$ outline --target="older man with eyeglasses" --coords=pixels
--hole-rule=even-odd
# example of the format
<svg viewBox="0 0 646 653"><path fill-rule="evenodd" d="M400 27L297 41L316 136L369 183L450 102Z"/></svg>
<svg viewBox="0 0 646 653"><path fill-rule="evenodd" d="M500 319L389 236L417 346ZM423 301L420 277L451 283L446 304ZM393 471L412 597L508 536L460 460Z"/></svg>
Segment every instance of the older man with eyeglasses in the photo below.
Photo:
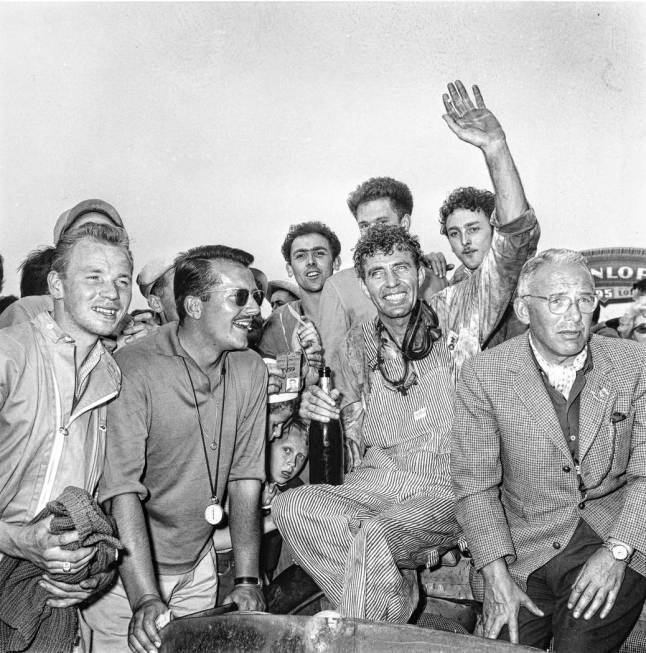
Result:
<svg viewBox="0 0 646 653"><path fill-rule="evenodd" d="M558 653L598 653L618 650L639 617L646 595L646 349L622 340L589 334L592 316L598 302L589 268L581 254L567 250L546 250L526 263L519 277L515 310L519 319L530 327L528 332L465 363L459 384L452 438L451 469L457 503L457 517L469 544L477 574L472 578L476 596L483 597L484 634L546 649L551 643Z"/></svg>

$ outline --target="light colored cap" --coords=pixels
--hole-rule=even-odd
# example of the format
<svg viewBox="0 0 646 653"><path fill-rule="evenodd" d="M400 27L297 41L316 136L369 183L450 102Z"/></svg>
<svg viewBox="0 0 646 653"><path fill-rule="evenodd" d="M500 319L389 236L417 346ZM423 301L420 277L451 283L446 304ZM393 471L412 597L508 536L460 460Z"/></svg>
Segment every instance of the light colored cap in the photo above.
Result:
<svg viewBox="0 0 646 653"><path fill-rule="evenodd" d="M57 220L54 229L54 244L57 244L62 234L66 232L73 224L74 222L85 214L94 212L104 215L112 221L116 227L124 228L123 222L119 214L111 204L99 199L91 199L83 201L61 214Z"/></svg>
<svg viewBox="0 0 646 653"><path fill-rule="evenodd" d="M136 281L143 296L148 299L151 289L155 282L174 266L174 259L166 258L157 258L149 261L145 264L137 276Z"/></svg>

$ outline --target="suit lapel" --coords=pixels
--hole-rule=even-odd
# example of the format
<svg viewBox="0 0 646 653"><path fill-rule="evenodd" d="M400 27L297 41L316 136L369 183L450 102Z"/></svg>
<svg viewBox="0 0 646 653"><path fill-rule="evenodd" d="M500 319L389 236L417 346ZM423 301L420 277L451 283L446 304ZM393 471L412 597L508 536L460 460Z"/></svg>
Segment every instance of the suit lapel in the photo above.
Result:
<svg viewBox="0 0 646 653"><path fill-rule="evenodd" d="M606 419L611 408L614 404L617 392L609 373L613 368L612 360L597 345L594 338L590 342L590 350L592 354L593 367L586 376L586 384L581 394L579 418L579 450L580 460L583 461Z"/></svg>
<svg viewBox="0 0 646 653"><path fill-rule="evenodd" d="M514 390L532 417L535 427L545 433L555 446L569 458L570 453L551 400L545 388L541 374L531 352L528 336L526 333L518 342L518 353L516 357L510 355L510 360L514 365L510 370L514 376L513 384Z"/></svg>

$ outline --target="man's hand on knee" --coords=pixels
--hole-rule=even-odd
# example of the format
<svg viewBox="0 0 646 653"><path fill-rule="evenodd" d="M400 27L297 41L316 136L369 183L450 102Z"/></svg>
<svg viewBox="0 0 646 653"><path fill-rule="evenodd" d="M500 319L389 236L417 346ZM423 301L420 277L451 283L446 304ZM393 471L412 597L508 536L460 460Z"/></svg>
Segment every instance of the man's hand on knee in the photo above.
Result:
<svg viewBox="0 0 646 653"><path fill-rule="evenodd" d="M592 555L581 569L572 587L572 591L568 600L568 609L573 609L573 617L578 618L583 614L584 619L589 620L603 606L599 618L605 618L613 607L625 575L626 563L615 559L609 550L601 548Z"/></svg>
<svg viewBox="0 0 646 653"><path fill-rule="evenodd" d="M485 580L485 593L483 605L483 616L484 636L493 639L497 638L504 625L508 626L511 643L518 643L518 613L521 605L537 616L544 616L544 614L525 592L518 587L509 574L503 559L498 559L486 566L481 570Z"/></svg>

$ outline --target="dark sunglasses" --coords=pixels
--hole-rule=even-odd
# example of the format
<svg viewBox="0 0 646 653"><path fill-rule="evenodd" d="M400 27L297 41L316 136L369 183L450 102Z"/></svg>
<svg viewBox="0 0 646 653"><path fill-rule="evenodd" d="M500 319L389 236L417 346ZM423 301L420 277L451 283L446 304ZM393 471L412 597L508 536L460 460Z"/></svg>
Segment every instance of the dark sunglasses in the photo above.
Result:
<svg viewBox="0 0 646 653"><path fill-rule="evenodd" d="M206 292L205 294L209 294L217 292L229 292L231 297L234 301L235 305L240 308L245 307L251 295L259 307L264 299L264 292L261 290L250 290L246 288L226 288L224 289L214 289Z"/></svg>

